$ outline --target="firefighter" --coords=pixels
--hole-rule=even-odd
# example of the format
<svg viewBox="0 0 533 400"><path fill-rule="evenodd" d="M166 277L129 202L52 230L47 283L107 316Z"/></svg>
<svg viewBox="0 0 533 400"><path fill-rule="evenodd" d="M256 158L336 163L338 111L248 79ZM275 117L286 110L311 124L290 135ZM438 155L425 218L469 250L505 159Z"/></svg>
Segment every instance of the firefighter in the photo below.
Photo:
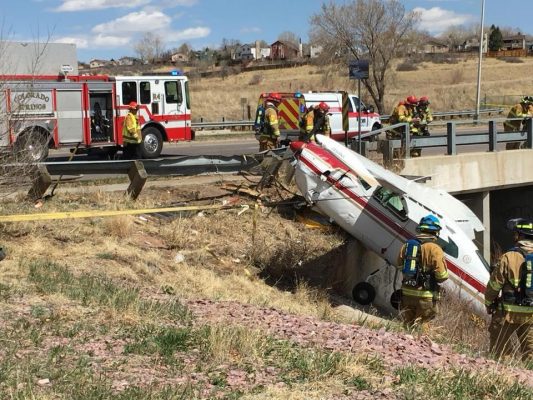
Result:
<svg viewBox="0 0 533 400"><path fill-rule="evenodd" d="M320 102L318 105L304 114L302 123L301 132L302 140L316 142L316 134L322 134L329 137L331 134L331 130L329 118L329 106L324 102Z"/></svg>
<svg viewBox="0 0 533 400"><path fill-rule="evenodd" d="M488 314L493 315L489 326L490 346L490 351L498 357L512 355L510 339L516 333L520 348L522 359L529 361L533 359L533 294L531 268L533 261L533 222L518 218L507 221L507 227L512 230L515 247L504 253L492 271L485 293L485 303ZM528 263L530 267L528 275Z"/></svg>
<svg viewBox="0 0 533 400"><path fill-rule="evenodd" d="M440 299L439 285L449 277L442 248L436 243L441 229L440 222L438 218L430 214L421 219L418 226L416 239L412 239L403 245L398 258L398 264L403 273L402 286L402 294L400 308L403 321L407 327L421 326L425 331L428 322L436 316L437 310L437 304Z"/></svg>
<svg viewBox="0 0 533 400"><path fill-rule="evenodd" d="M429 98L426 96L422 96L418 101L416 108L416 112L415 116L419 118L419 120L417 123L419 129L419 133L425 136L429 136L428 126L433 120L432 112L429 105L430 105Z"/></svg>
<svg viewBox="0 0 533 400"><path fill-rule="evenodd" d="M299 141L308 141L314 126L314 106L310 106L302 115L300 119L300 123L299 125L300 129L299 134Z"/></svg>
<svg viewBox="0 0 533 400"><path fill-rule="evenodd" d="M507 118L520 118L524 119L533 116L533 97L529 96L524 96L519 103L513 106L508 113ZM504 132L515 132L520 131L523 124L524 120L506 120L504 123ZM510 142L506 144L506 149L520 149L520 142Z"/></svg>
<svg viewBox="0 0 533 400"><path fill-rule="evenodd" d="M138 151L138 146L142 141L142 135L140 125L137 114L138 109L138 105L135 101L129 102L128 108L129 112L124 120L122 133L124 146L124 155L128 158L136 156Z"/></svg>
<svg viewBox="0 0 533 400"><path fill-rule="evenodd" d="M411 132L414 132L413 120L415 112L416 107L418 103L418 99L414 96L408 96L405 101L400 101L398 104L393 110L389 121L391 125L402 123L409 123ZM400 128L396 128L387 132L387 139L402 139L404 130L401 126Z"/></svg>
<svg viewBox="0 0 533 400"><path fill-rule="evenodd" d="M259 142L260 146L259 151L274 149L278 146L280 137L278 107L282 99L280 93L271 93L267 96L264 117L264 127L260 135Z"/></svg>

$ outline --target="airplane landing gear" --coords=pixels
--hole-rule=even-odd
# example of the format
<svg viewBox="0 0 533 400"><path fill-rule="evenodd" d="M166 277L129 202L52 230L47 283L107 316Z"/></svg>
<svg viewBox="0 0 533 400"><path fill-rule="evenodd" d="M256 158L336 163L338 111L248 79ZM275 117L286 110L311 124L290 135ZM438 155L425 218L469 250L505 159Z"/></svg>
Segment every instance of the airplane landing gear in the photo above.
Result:
<svg viewBox="0 0 533 400"><path fill-rule="evenodd" d="M362 305L367 305L371 303L375 299L376 293L375 287L367 282L360 282L353 288L352 292L353 300Z"/></svg>

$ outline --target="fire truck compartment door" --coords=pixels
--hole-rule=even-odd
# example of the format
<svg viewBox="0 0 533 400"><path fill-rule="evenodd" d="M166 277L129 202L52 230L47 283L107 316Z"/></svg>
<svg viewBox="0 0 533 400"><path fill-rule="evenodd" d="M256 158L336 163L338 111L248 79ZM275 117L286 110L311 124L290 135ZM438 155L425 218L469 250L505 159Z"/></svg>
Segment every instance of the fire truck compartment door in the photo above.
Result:
<svg viewBox="0 0 533 400"><path fill-rule="evenodd" d="M56 93L57 103L57 124L59 143L77 143L83 141L83 122L82 99L82 91L64 90L58 89Z"/></svg>

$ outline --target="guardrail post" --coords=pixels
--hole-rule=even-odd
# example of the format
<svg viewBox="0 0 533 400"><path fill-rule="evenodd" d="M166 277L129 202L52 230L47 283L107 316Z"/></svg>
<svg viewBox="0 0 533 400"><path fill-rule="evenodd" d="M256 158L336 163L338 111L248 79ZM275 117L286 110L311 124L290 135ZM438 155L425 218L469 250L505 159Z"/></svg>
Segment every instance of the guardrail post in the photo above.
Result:
<svg viewBox="0 0 533 400"><path fill-rule="evenodd" d="M527 136L526 143L526 148L531 149L533 148L533 119L531 118L527 118L526 123L526 132Z"/></svg>
<svg viewBox="0 0 533 400"><path fill-rule="evenodd" d="M42 164L38 164L32 186L28 192L27 196L31 201L35 201L42 198L51 184L52 180L46 166Z"/></svg>
<svg viewBox="0 0 533 400"><path fill-rule="evenodd" d="M455 122L448 122L447 125L447 154L450 155L456 155L456 137L455 126Z"/></svg>
<svg viewBox="0 0 533 400"><path fill-rule="evenodd" d="M410 147L410 128L409 124L406 123L404 126L404 130L405 150L405 158L410 158L410 152L411 154Z"/></svg>
<svg viewBox="0 0 533 400"><path fill-rule="evenodd" d="M128 175L130 180L130 184L126 192L131 199L136 200L142 190L147 179L147 175L146 171L142 162L138 160L135 160L128 171Z"/></svg>
<svg viewBox="0 0 533 400"><path fill-rule="evenodd" d="M497 125L495 121L491 120L489 122L489 151L491 152L496 151L497 143L498 142L497 135Z"/></svg>

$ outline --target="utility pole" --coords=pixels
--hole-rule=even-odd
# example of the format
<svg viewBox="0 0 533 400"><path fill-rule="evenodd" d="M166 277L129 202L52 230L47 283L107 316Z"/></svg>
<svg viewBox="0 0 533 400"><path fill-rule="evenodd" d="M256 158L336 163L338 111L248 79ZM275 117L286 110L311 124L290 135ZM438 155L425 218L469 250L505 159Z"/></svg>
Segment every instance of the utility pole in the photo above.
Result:
<svg viewBox="0 0 533 400"><path fill-rule="evenodd" d="M480 94L481 88L481 69L483 49L484 35L484 20L485 4L485 0L481 0L482 3L481 14L480 37L479 48L478 73L477 78L477 84L476 107L476 113L475 117L476 121L479 120L480 102L481 92Z"/></svg>

